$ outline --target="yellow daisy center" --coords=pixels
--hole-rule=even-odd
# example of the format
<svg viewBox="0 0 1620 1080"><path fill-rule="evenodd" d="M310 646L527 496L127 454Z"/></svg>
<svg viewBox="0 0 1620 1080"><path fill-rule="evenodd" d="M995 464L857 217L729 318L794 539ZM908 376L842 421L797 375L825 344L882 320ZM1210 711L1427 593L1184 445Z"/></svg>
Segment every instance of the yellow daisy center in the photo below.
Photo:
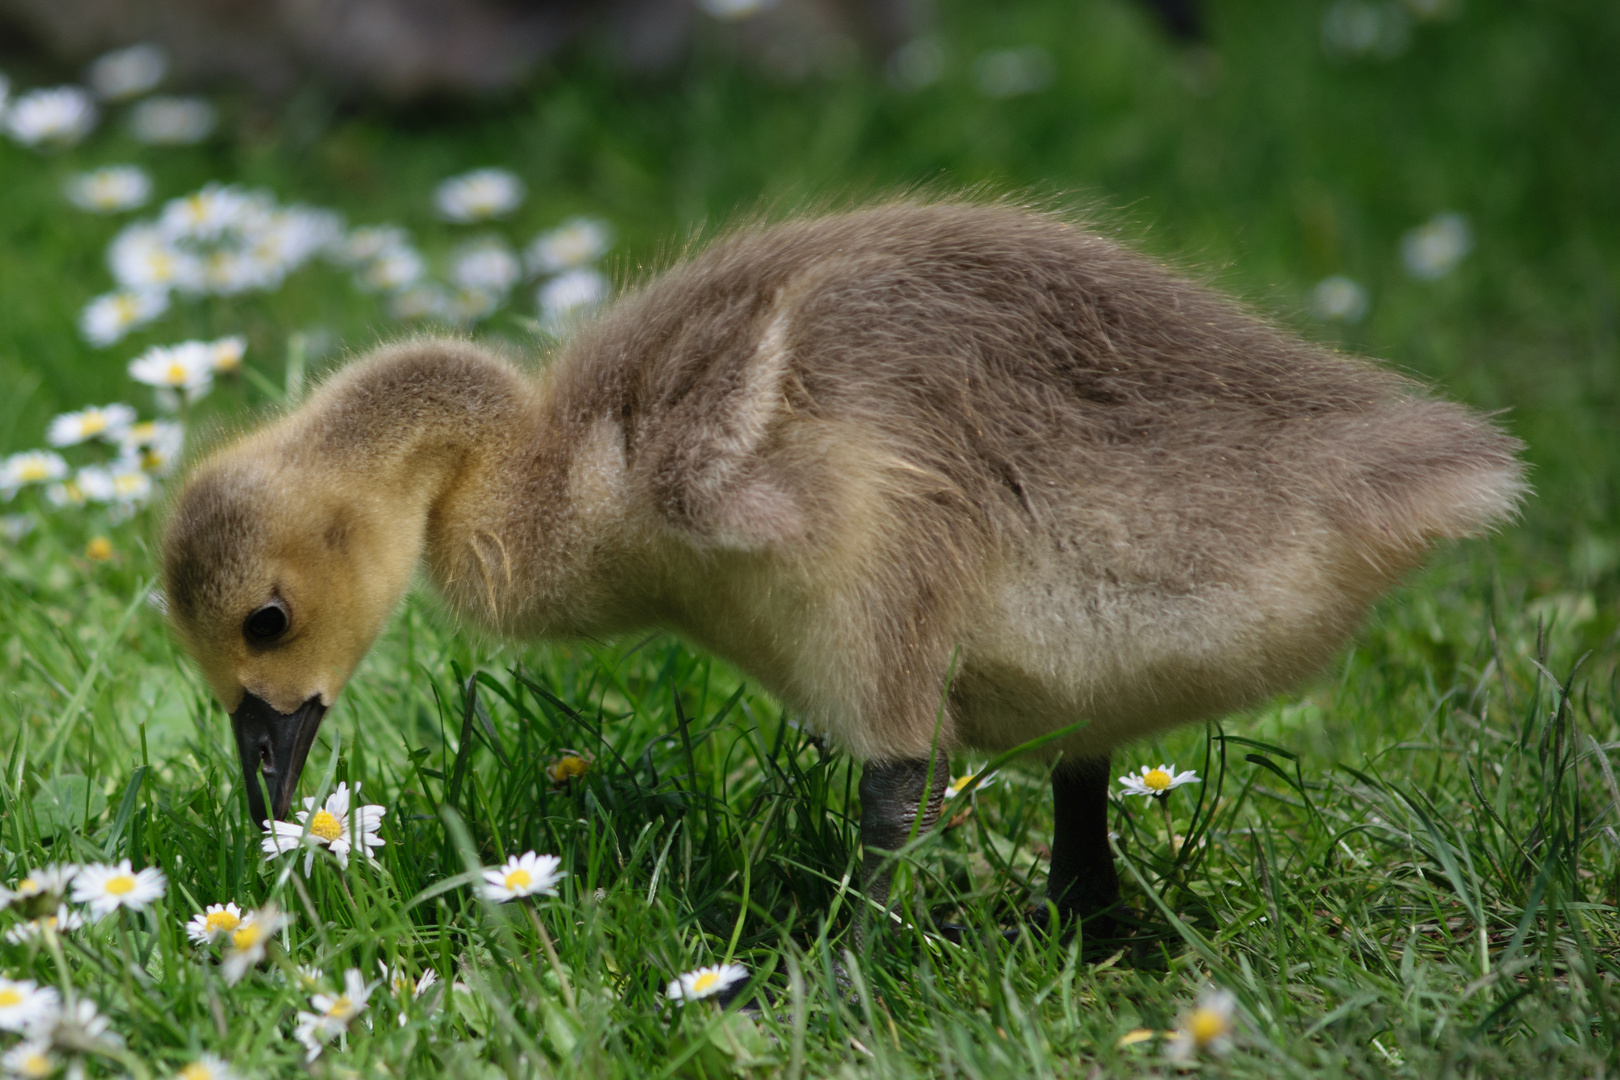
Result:
<svg viewBox="0 0 1620 1080"><path fill-rule="evenodd" d="M208 934L223 932L229 933L237 929L241 922L240 917L227 910L221 910L207 915L205 922L205 929Z"/></svg>
<svg viewBox="0 0 1620 1080"><path fill-rule="evenodd" d="M85 553L86 558L95 561L108 561L114 556L113 548L109 540L105 537L98 536L93 538L88 542ZM112 881L106 887L109 892L126 893L133 885L133 879L127 878L115 879L113 881L129 881L130 885L120 890L115 890Z"/></svg>
<svg viewBox="0 0 1620 1080"><path fill-rule="evenodd" d="M136 886L136 882L133 876L125 874L121 874L110 878L104 883L104 892L116 896L123 896L132 892Z"/></svg>
<svg viewBox="0 0 1620 1080"><path fill-rule="evenodd" d="M76 482L72 480L66 480L63 485L63 490L68 500L76 503L82 502L84 498L82 490Z"/></svg>
<svg viewBox="0 0 1620 1080"><path fill-rule="evenodd" d="M1161 769L1152 769L1143 775L1142 781L1145 786L1155 791L1165 791L1171 786L1172 778L1168 773Z"/></svg>
<svg viewBox="0 0 1620 1080"><path fill-rule="evenodd" d="M165 380L172 385L180 385L186 381L188 373L185 365L178 361L171 361L165 372Z"/></svg>
<svg viewBox="0 0 1620 1080"><path fill-rule="evenodd" d="M81 431L86 435L98 434L107 428L108 422L105 416L97 411L90 411L83 415L81 422Z"/></svg>
<svg viewBox="0 0 1620 1080"><path fill-rule="evenodd" d="M553 778L558 781L568 780L585 774L588 770L588 764L583 758L572 755L568 755L559 759L553 767Z"/></svg>
<svg viewBox="0 0 1620 1080"><path fill-rule="evenodd" d="M310 820L309 829L311 834L325 841L330 842L334 841L342 835L342 826L338 818L328 811L323 809L316 812Z"/></svg>
<svg viewBox="0 0 1620 1080"><path fill-rule="evenodd" d="M256 923L250 922L241 925L231 933L232 944L238 951L244 951L256 947L262 941L263 935L262 928Z"/></svg>
<svg viewBox="0 0 1620 1080"><path fill-rule="evenodd" d="M120 323L131 323L138 317L139 313L134 298L122 296L115 300L115 315Z"/></svg>
<svg viewBox="0 0 1620 1080"><path fill-rule="evenodd" d="M28 1077L45 1077L50 1075L54 1070L52 1061L42 1053L35 1051L21 1061L21 1075Z"/></svg>
<svg viewBox="0 0 1620 1080"><path fill-rule="evenodd" d="M505 887L510 890L514 890L528 886L533 882L530 873L526 870L519 868L509 871L505 876Z"/></svg>
<svg viewBox="0 0 1620 1080"><path fill-rule="evenodd" d="M692 989L693 994L704 994L716 986L720 980L717 973L710 971L699 975L693 980Z"/></svg>
<svg viewBox="0 0 1620 1080"><path fill-rule="evenodd" d="M1188 1029L1195 1042L1200 1046L1205 1046L1226 1034L1229 1027L1224 1017L1214 1009L1206 1008L1198 1008L1189 1016Z"/></svg>
<svg viewBox="0 0 1620 1080"><path fill-rule="evenodd" d="M347 995L339 995L332 1003L326 1011L326 1015L330 1017L341 1017L347 1014L352 1007L352 1003Z"/></svg>
<svg viewBox="0 0 1620 1080"><path fill-rule="evenodd" d="M12 1007L20 1004L23 1000L21 993L14 989L10 988L0 990L0 1008Z"/></svg>
<svg viewBox="0 0 1620 1080"><path fill-rule="evenodd" d="M179 1080L212 1080L213 1073L207 1066L200 1062L194 1062L182 1068L177 1075Z"/></svg>
<svg viewBox="0 0 1620 1080"><path fill-rule="evenodd" d="M143 475L138 473L123 473L114 478L115 491L121 495L130 495L139 492L143 486Z"/></svg>
<svg viewBox="0 0 1620 1080"><path fill-rule="evenodd" d="M41 462L29 461L22 464L19 470L20 478L26 482L38 482L47 478L48 470Z"/></svg>
<svg viewBox="0 0 1620 1080"><path fill-rule="evenodd" d="M24 894L31 894L41 890L41 886L37 879L30 877L25 877L18 882L17 891Z"/></svg>

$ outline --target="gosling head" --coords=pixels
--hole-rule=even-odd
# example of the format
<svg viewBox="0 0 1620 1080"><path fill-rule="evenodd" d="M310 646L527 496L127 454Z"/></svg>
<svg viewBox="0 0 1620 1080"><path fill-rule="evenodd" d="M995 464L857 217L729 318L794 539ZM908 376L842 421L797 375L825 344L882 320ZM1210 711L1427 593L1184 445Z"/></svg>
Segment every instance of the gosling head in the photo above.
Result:
<svg viewBox="0 0 1620 1080"><path fill-rule="evenodd" d="M420 542L405 539L373 497L307 473L264 464L266 447L249 440L196 470L177 498L163 539L163 571L171 621L231 718L254 821L284 817L324 714L372 644L408 584ZM258 782L261 768L269 793L270 815Z"/></svg>

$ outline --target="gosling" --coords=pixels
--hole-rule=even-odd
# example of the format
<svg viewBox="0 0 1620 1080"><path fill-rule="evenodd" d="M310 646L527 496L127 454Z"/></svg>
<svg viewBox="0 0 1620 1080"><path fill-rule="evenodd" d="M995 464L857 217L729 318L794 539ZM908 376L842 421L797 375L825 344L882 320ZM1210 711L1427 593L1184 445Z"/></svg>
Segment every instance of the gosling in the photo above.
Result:
<svg viewBox="0 0 1620 1080"><path fill-rule="evenodd" d="M892 852L935 821L945 795L948 751L1004 751L1085 721L1033 755L1050 765L1056 817L1047 898L1064 921L1104 916L1119 894L1106 830L1110 751L1179 724L1232 712L1295 686L1328 663L1368 610L1439 539L1477 535L1511 518L1525 490L1517 443L1485 418L1369 362L1332 353L1277 330L1215 293L1059 216L1002 205L902 201L853 212L739 229L635 289L574 335L536 377L466 340L424 337L380 348L333 375L303 405L201 461L174 501L162 549L171 621L232 719L253 815L284 817L320 721L422 567L458 617L510 638L566 638L661 626L734 663L830 740L862 761L860 829L869 899L886 903Z"/></svg>

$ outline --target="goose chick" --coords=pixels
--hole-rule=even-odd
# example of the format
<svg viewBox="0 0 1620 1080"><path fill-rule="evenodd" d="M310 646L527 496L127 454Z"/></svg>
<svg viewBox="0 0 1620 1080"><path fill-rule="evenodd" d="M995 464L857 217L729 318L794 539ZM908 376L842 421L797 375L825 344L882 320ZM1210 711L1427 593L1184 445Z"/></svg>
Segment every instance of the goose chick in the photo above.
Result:
<svg viewBox="0 0 1620 1080"><path fill-rule="evenodd" d="M1516 442L1483 418L1383 369L1282 334L1214 293L1059 217L1004 206L903 203L734 232L640 287L575 336L536 378L467 341L429 337L384 347L340 370L300 407L208 457L191 472L168 521L162 557L172 623L233 719L253 813L284 815L318 724L422 565L459 617L515 638L567 637L663 626L730 660L865 764L860 789L869 896L886 897L885 853L934 820L945 792L944 750L1003 751L1084 720L1087 726L1047 745L1057 816L1047 897L1066 918L1101 912L1118 896L1106 822L1109 751L1125 741L1246 706L1299 683L1332 658L1373 602L1439 539L1477 534L1510 518L1524 489Z"/></svg>

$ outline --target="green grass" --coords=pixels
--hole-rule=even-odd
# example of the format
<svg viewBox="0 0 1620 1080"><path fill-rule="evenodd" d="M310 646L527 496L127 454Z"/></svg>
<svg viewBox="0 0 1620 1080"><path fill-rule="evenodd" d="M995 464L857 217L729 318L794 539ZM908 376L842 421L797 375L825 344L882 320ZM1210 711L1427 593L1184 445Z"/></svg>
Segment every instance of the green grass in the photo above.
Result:
<svg viewBox="0 0 1620 1080"><path fill-rule="evenodd" d="M586 48L510 102L397 116L335 109L314 91L283 107L226 99L227 135L196 149L151 151L107 128L76 149L46 157L0 142L0 448L36 447L57 410L133 397L123 364L148 343L243 331L250 365L277 386L291 335L317 343L317 367L395 331L379 304L327 267L303 270L276 294L189 304L111 350L90 350L73 331L79 307L110 286L101 253L119 223L74 212L58 195L63 176L92 164L133 160L153 172L161 198L227 179L412 229L431 255L461 234L429 216L431 186L451 171L502 163L530 181L530 199L505 231L517 241L575 212L601 214L618 228L617 270L630 278L741 210L856 200L903 185L1024 191L1082 206L1140 246L1200 271L1305 333L1388 359L1503 417L1528 446L1537 494L1508 533L1439 552L1430 569L1384 603L1341 664L1296 697L1121 753L1117 767L1173 760L1206 778L1169 802L1184 843L1172 860L1160 815L1131 802L1113 809L1137 944L1096 964L1059 942L999 937L1039 895L1051 812L1042 775L1008 770L954 827L918 842L900 895L914 927L856 949L851 762L814 745L735 672L665 637L601 645L505 646L457 634L426 597L413 598L355 678L311 755L304 794L345 779L388 808L379 865L318 863L310 879L263 862L246 814L227 723L146 603L156 512L115 524L94 511L51 512L29 537L0 549L0 880L48 861L129 858L170 875L161 907L65 936L62 955L0 941L0 973L77 987L110 1017L128 1052L91 1063L92 1075L166 1075L204 1050L230 1058L245 1075L299 1075L303 1050L288 1037L303 995L268 972L230 988L179 927L202 903L274 901L298 917L285 938L287 961L373 973L379 959L468 984L399 1024L386 991L317 1072L390 1075L1130 1076L1173 1072L1157 1042L1115 1048L1127 1030L1168 1027L1211 984L1239 1000L1236 1048L1199 1070L1227 1076L1596 1076L1614 1068L1620 1017L1617 636L1620 587L1615 282L1620 266L1619 8L1598 2L1473 0L1454 19L1416 25L1411 51L1387 63L1324 58L1316 4L1217 5L1212 18L1222 80L1207 97L1188 92L1182 62L1131 7L1089 0L1081 4L945 5L946 78L909 96L860 71L798 85L778 85L707 41L693 63L657 80L621 81ZM563 894L538 906L577 1000L571 1010L528 918L445 882L531 847L564 857ZM977 50L1038 41L1053 48L1058 77L1044 93L998 102L979 97L967 72ZM1399 236L1443 209L1469 215L1477 245L1453 275L1425 285L1401 272ZM749 966L759 1013L669 1007L661 987L679 972L730 956ZM1370 317L1347 331L1311 324L1301 311L1310 285L1345 272L1369 288ZM248 380L219 389L198 408L201 427L237 424L271 402ZM481 325L479 335L535 350L520 306ZM558 789L540 771L565 751L593 758L585 779ZM113 561L82 557L92 534L113 540ZM945 920L970 928L960 948L931 930Z"/></svg>

